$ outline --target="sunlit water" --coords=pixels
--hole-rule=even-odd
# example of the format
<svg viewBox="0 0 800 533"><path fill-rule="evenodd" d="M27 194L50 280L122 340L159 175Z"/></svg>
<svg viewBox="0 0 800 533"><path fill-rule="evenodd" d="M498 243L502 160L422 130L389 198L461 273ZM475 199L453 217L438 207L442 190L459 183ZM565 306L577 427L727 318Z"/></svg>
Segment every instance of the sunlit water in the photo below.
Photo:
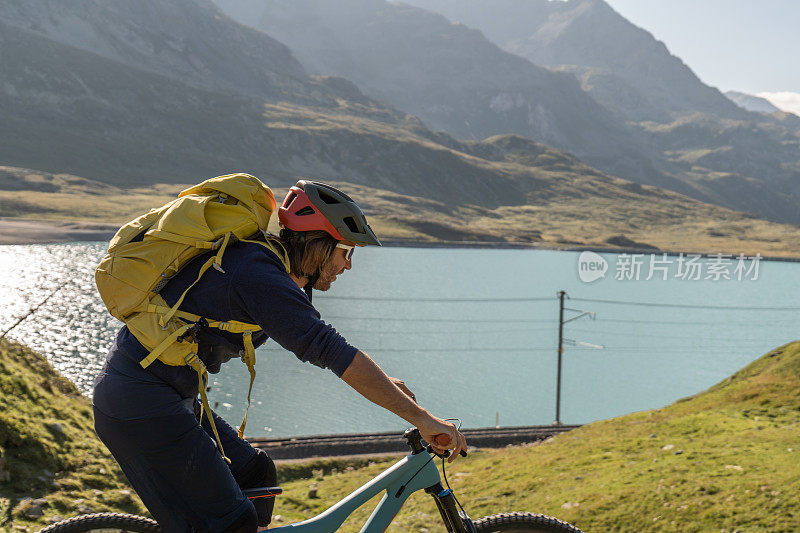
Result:
<svg viewBox="0 0 800 533"><path fill-rule="evenodd" d="M504 426L552 423L555 413L558 289L568 291L568 308L597 312L595 321L586 316L565 325L565 338L603 347L566 346L563 361L561 420L566 423L582 423L664 405L709 387L771 349L797 338L796 310L762 310L635 306L578 301L582 298L710 306L796 307L799 263L760 262L758 281L692 281L676 279L662 280L619 281L613 278L617 255L603 254L612 266L604 279L588 284L578 280L577 253L524 250L370 248L356 250L353 269L341 276L327 294L316 293L315 303L324 317L346 336L351 343L372 355L389 374L403 378L424 406L441 416L462 418L465 427L493 426L497 415ZM0 332L63 284L69 282L8 335L40 351L89 396L94 377L120 324L108 315L94 288L93 270L105 250L105 243L75 243L58 245L0 246ZM257 378L246 432L252 436L269 436L402 430L408 423L366 401L330 372L298 361L271 341L257 351ZM217 410L233 424L239 424L244 408L248 379L245 367L234 359L212 378L211 402L218 402ZM578 315L568 310L565 319ZM459 298L480 301L447 301Z"/></svg>

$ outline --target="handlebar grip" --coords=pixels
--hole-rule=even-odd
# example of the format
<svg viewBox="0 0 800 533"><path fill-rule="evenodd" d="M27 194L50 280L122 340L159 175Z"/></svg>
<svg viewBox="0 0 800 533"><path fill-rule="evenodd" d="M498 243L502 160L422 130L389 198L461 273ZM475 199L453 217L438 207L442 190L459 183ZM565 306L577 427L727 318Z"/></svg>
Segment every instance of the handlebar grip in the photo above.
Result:
<svg viewBox="0 0 800 533"><path fill-rule="evenodd" d="M440 446L444 447L449 445L451 440L450 436L444 433L440 434L438 434L434 439L434 443Z"/></svg>
<svg viewBox="0 0 800 533"><path fill-rule="evenodd" d="M438 434L434 439L435 444L442 447L445 447L449 445L451 441L449 435L445 434ZM463 457L467 457L467 453L465 450L461 450L459 454ZM449 452L447 452L449 456Z"/></svg>

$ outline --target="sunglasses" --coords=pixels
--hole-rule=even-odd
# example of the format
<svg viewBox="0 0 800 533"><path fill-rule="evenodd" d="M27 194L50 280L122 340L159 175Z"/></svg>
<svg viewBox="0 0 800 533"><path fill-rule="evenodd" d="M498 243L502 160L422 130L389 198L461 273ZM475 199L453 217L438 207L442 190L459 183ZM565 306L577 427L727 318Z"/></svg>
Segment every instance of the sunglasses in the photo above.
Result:
<svg viewBox="0 0 800 533"><path fill-rule="evenodd" d="M340 248L345 250L345 258L347 261L351 261L354 252L355 246L348 245L341 243L337 243L335 248Z"/></svg>

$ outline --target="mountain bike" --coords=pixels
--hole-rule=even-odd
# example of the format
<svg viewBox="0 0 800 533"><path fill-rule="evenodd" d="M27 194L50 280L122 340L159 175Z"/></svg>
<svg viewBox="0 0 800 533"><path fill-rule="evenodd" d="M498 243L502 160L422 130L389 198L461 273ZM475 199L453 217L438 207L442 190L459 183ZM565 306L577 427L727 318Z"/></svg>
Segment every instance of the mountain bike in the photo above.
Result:
<svg viewBox="0 0 800 533"><path fill-rule="evenodd" d="M361 533L373 533L384 532L391 523L408 497L417 490L423 490L432 496L448 533L582 533L578 528L556 518L540 514L516 512L491 515L474 521L470 519L456 498L447 481L446 472L444 478L448 488L444 487L434 461L436 457L446 458L450 453L438 454L429 444L425 444L417 428L410 428L403 435L411 449L411 453L322 513L304 521L269 529L270 532L319 533L332 533L338 530L352 512L381 492L386 492L361 529ZM39 533L78 533L107 531L135 533L160 533L161 529L154 520L139 516L111 513L100 513L71 518L43 528ZM266 487L244 491L246 496L255 502L262 498L274 498L283 491L278 487ZM445 446L449 443L437 440L438 445Z"/></svg>

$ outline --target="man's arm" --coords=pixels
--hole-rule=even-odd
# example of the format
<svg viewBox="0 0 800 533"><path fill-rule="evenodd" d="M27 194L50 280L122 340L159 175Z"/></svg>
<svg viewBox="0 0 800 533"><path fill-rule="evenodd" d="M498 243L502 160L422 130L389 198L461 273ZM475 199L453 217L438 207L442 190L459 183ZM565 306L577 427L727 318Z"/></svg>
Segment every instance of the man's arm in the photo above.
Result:
<svg viewBox="0 0 800 533"><path fill-rule="evenodd" d="M454 449L449 461L453 461L461 450L466 450L466 441L463 435L450 423L436 417L420 406L397 386L369 356L359 350L353 360L342 375L342 379L363 396L374 403L396 414L418 428L424 439L440 451L446 447L437 446L434 441L437 435L444 434L449 437L450 444L446 448Z"/></svg>

